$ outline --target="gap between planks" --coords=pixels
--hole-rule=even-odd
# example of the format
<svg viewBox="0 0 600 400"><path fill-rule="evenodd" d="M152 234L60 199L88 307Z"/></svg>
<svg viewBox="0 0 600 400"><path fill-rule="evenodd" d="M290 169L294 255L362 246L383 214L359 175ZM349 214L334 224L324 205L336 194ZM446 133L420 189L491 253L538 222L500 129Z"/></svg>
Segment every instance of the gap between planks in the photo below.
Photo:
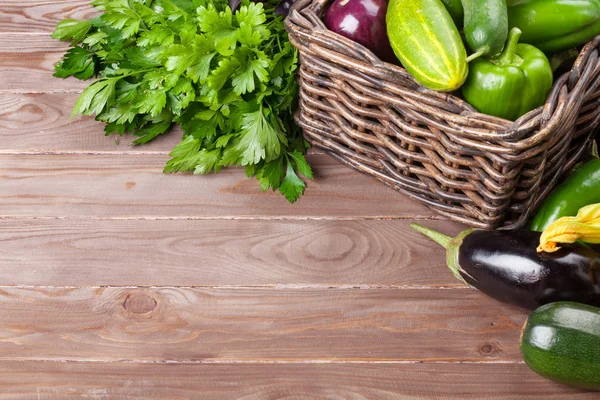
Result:
<svg viewBox="0 0 600 400"><path fill-rule="evenodd" d="M423 215L405 216L354 216L350 217L336 216L250 216L86 216L82 215L66 216L21 215L0 215L0 220L61 220L84 221L191 221L217 221L221 220L260 221L408 221L412 220L417 221L449 221L448 217L438 216Z"/></svg>
<svg viewBox="0 0 600 400"><path fill-rule="evenodd" d="M166 364L189 365L208 365L212 364L229 365L254 365L277 364L321 364L344 365L351 364L374 365L381 364L385 365L420 364L440 365L453 364L479 365L484 364L506 364L515 365L524 364L524 361L502 360L496 360L476 361L470 360L450 361L421 359L409 360L328 360L324 359L306 360L301 359L295 360L146 360L142 359L104 360L65 358L41 358L37 359L10 358L0 357L0 362L14 362L67 363L94 364Z"/></svg>
<svg viewBox="0 0 600 400"><path fill-rule="evenodd" d="M0 94L17 94L21 95L32 94L81 94L84 90L76 89L58 89L42 91L32 90L8 89L0 89ZM94 80L89 80L90 84L92 84Z"/></svg>
<svg viewBox="0 0 600 400"><path fill-rule="evenodd" d="M27 150L0 150L0 156L5 155L34 155L56 156L73 155L77 156L84 155L101 155L136 156L143 155L160 156L168 156L171 151L96 151L87 151L83 150L79 151L63 151L33 150L35 151ZM321 151L309 149L309 154L314 155L326 155L325 151ZM137 146L129 146L132 148Z"/></svg>
<svg viewBox="0 0 600 400"><path fill-rule="evenodd" d="M51 32L38 31L30 32L12 32L0 31L0 38L4 37L17 36L50 36Z"/></svg>
<svg viewBox="0 0 600 400"><path fill-rule="evenodd" d="M365 285L347 284L283 284L261 285L89 285L0 285L0 290L5 289L47 290L75 290L84 288L89 290L106 289L150 289L169 290L174 289L178 290L195 289L243 290L310 290L396 290L475 290L466 284L458 284L402 285L364 284Z"/></svg>

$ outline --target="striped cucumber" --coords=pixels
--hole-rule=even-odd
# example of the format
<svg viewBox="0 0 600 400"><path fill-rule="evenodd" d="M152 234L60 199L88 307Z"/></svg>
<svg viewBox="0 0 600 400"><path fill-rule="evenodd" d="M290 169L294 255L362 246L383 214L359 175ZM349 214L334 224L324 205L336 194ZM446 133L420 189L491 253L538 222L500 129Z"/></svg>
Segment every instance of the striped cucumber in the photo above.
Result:
<svg viewBox="0 0 600 400"><path fill-rule="evenodd" d="M474 53L467 59L470 61L480 56L493 56L498 54L502 51L507 39L508 33L508 14L506 0L461 0L464 10L464 31L467 43L469 47Z"/></svg>
<svg viewBox="0 0 600 400"><path fill-rule="evenodd" d="M468 75L468 68L466 51L457 28L441 0L390 0L386 17L388 36L394 52L408 72L422 85L437 91L452 91L461 87Z"/></svg>

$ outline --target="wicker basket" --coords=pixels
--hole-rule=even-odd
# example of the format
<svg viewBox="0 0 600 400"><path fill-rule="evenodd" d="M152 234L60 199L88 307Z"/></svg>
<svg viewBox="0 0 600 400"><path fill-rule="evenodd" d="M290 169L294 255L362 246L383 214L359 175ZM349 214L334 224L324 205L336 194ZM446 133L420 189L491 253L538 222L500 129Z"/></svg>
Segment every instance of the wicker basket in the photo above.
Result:
<svg viewBox="0 0 600 400"><path fill-rule="evenodd" d="M286 21L291 42L299 49L301 66L299 71L300 99L296 119L308 140L340 161L375 178L401 192L419 200L441 214L475 227L486 229L514 229L524 225L530 214L550 191L564 172L572 167L585 152L600 121L599 37L585 46L571 71L557 79L546 104L513 122L479 113L463 100L451 94L434 92L421 86L402 68L382 61L366 48L327 29L321 19L329 0L298 0Z"/></svg>

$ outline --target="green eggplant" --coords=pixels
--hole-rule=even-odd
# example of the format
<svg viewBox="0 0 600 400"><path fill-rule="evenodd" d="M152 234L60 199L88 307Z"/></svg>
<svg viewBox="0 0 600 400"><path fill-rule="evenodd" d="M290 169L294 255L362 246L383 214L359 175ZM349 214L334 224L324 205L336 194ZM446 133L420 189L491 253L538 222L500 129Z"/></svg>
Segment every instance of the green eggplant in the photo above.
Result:
<svg viewBox="0 0 600 400"><path fill-rule="evenodd" d="M534 46L548 54L556 53L584 44L600 34L600 0L507 0L509 28L518 27L522 32L522 41Z"/></svg>
<svg viewBox="0 0 600 400"><path fill-rule="evenodd" d="M547 58L542 51L530 45L519 43L521 32L518 28L514 28L510 31L507 43L502 53L496 58L491 59L479 58L471 62L469 75L461 90L465 100L475 107L479 112L511 120L515 120L530 111L544 104L553 84L553 71Z"/></svg>

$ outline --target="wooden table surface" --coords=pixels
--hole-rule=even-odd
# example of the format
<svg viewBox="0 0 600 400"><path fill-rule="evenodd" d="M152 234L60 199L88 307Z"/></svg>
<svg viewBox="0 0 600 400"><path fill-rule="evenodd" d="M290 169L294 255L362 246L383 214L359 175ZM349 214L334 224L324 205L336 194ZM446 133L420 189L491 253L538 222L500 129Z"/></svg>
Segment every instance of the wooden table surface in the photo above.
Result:
<svg viewBox="0 0 600 400"><path fill-rule="evenodd" d="M257 183L246 179L242 170L231 169L212 176L164 175L160 172L180 134L178 130L144 147L129 147L130 138L105 138L102 125L89 118L70 119L71 108L86 83L51 77L53 67L67 47L49 37L54 25L63 18L88 18L94 14L87 0L0 0L0 399L529 399L597 399L599 395L575 390L539 378L522 363L518 348L519 331L527 314L491 300L457 282L446 268L441 248L408 229L414 220L452 235L465 227L443 219L421 205L313 150L309 157L317 176L302 200L291 206L278 194L260 194Z"/></svg>

